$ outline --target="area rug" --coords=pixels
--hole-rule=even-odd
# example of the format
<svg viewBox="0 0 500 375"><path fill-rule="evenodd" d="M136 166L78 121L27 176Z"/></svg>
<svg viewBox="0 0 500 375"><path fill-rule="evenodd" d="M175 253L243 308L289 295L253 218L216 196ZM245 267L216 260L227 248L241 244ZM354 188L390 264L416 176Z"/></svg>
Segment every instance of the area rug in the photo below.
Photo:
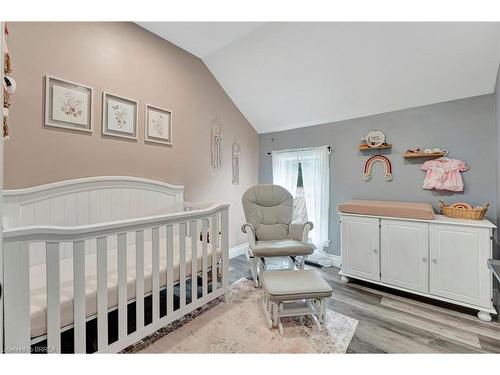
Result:
<svg viewBox="0 0 500 375"><path fill-rule="evenodd" d="M322 330L318 331L310 318L305 318L301 323L298 318L282 319L285 334L281 336L277 329L270 330L265 322L261 300L262 296L262 290L254 288L252 280L242 279L231 285L230 302L224 303L219 301L197 313L186 316L184 320L179 322L173 327L166 327L133 346L126 349L126 353L345 353L354 334L358 323L357 320L329 310Z"/></svg>

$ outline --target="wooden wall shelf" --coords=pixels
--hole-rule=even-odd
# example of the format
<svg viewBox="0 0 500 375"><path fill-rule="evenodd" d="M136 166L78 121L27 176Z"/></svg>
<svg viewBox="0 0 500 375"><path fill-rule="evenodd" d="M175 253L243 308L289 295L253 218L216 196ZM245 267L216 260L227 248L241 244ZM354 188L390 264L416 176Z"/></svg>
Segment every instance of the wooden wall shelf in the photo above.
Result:
<svg viewBox="0 0 500 375"><path fill-rule="evenodd" d="M438 158L443 157L447 154L443 152L437 153L427 153L421 152L419 153L407 152L402 156L406 159L419 158Z"/></svg>
<svg viewBox="0 0 500 375"><path fill-rule="evenodd" d="M378 147L370 147L367 145L358 145L358 149L361 151L376 150L386 149L390 149L392 146L392 144L384 144Z"/></svg>

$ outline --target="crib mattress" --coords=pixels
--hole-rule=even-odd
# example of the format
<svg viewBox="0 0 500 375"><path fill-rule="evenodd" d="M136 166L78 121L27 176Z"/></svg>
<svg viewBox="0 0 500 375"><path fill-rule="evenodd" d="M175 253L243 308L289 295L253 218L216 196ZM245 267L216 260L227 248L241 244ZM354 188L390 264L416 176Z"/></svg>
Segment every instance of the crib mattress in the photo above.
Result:
<svg viewBox="0 0 500 375"><path fill-rule="evenodd" d="M46 268L44 264L30 267L30 301L31 335L32 339L47 334L46 275ZM73 258L61 259L60 266L61 289L60 293L61 317L61 329L73 323ZM86 316L89 317L97 313L97 258L95 253L86 254ZM110 249L108 253L108 279L107 283L108 289L108 308L118 307L118 293L117 282L118 278L117 265L117 249ZM129 244L127 248L127 289L128 301L136 297L136 290L135 244ZM152 260L151 241L144 241L144 289L146 295L152 291ZM166 286L167 267L166 262L166 238L160 238L160 288ZM178 237L174 237L173 256L174 260L173 273L174 284L179 281L180 270L179 241ZM191 276L191 239L186 237L186 277ZM203 256L202 251L202 243L197 240L197 271L201 273ZM207 269L211 269L212 261L212 249L209 243L207 249ZM221 254L218 250L216 260L220 259Z"/></svg>
<svg viewBox="0 0 500 375"><path fill-rule="evenodd" d="M356 200L351 200L338 205L338 211L344 213L360 214L387 217L395 217L411 219L430 220L435 220L435 215L431 204L427 203L406 202L390 201Z"/></svg>

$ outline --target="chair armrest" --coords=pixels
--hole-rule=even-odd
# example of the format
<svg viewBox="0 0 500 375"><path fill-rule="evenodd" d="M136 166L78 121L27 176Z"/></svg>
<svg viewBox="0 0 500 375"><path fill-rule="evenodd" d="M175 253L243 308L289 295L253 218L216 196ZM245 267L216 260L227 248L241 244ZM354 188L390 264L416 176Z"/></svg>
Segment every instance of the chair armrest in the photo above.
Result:
<svg viewBox="0 0 500 375"><path fill-rule="evenodd" d="M300 241L306 243L308 239L308 235L309 231L313 229L314 226L312 222L308 221L309 222L298 223L300 222L294 222L290 223L289 228L289 238L293 240Z"/></svg>
<svg viewBox="0 0 500 375"><path fill-rule="evenodd" d="M248 223L244 223L241 228L242 232L247 234L248 241L250 249L253 249L255 246L255 238L256 240L255 234L255 230L252 224Z"/></svg>

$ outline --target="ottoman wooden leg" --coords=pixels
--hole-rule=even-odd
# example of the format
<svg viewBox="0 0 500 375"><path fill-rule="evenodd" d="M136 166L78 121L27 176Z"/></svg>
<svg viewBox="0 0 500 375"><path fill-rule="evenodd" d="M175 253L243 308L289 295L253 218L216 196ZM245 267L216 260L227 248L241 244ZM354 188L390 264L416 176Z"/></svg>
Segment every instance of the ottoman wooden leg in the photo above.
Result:
<svg viewBox="0 0 500 375"><path fill-rule="evenodd" d="M325 322L326 318L326 298L323 298L322 297L320 306L321 305L320 309L321 313L321 321L322 323Z"/></svg>
<svg viewBox="0 0 500 375"><path fill-rule="evenodd" d="M272 310L273 326L279 325L278 324L278 319L279 321L278 314L278 303L276 302L272 302Z"/></svg>
<svg viewBox="0 0 500 375"><path fill-rule="evenodd" d="M284 335L284 328L280 318L278 318L278 328L280 335Z"/></svg>

